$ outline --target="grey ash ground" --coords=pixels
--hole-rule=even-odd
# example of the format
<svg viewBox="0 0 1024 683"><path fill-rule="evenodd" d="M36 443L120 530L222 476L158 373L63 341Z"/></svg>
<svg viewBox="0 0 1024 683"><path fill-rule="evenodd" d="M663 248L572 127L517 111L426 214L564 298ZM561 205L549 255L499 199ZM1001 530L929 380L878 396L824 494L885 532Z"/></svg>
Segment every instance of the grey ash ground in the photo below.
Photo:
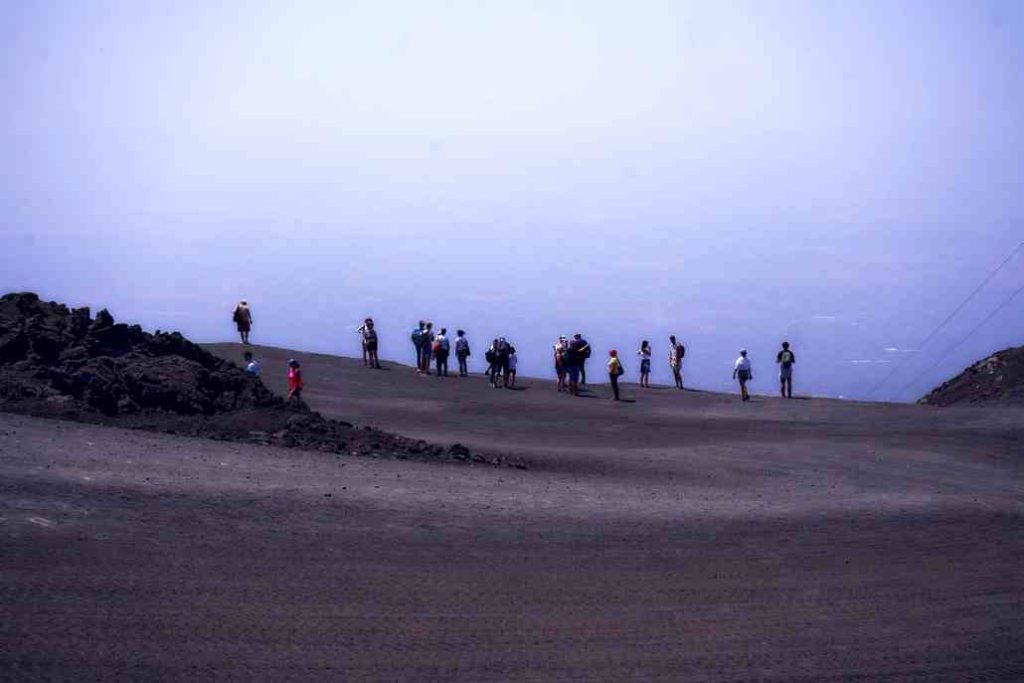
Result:
<svg viewBox="0 0 1024 683"><path fill-rule="evenodd" d="M0 677L12 680L160 679L309 680L1020 680L1024 675L1024 493L1021 410L1017 405L943 408L756 397L750 405L720 394L625 388L635 403L613 404L599 386L577 401L557 394L549 381L525 380L520 391L492 391L482 379L418 377L410 368L364 369L357 361L256 347L270 390L281 391L288 356L303 360L309 404L323 415L430 443L453 443L529 462L527 470L435 461L378 459L0 414ZM235 360L242 348L225 343L204 350Z"/></svg>

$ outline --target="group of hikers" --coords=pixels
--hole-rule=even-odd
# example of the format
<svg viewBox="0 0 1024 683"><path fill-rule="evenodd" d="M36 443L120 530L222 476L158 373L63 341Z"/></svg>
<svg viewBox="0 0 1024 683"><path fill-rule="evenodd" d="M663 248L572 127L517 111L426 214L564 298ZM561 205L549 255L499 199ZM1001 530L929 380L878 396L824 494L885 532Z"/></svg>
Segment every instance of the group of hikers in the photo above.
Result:
<svg viewBox="0 0 1024 683"><path fill-rule="evenodd" d="M579 396L580 386L586 384L586 363L592 354L591 346L579 332L570 337L561 335L553 346L553 360L558 392L565 392L572 396ZM409 336L414 347L416 373L423 375L448 376L448 361L452 348L447 329L442 327L435 332L433 322L420 320ZM504 337L496 337L485 353L489 386L496 388L515 388L517 361L516 348ZM381 368L378 356L379 339L372 318L366 318L357 331L361 340L363 365L372 368ZM792 375L796 359L789 343L784 341L775 359L779 369L780 395L784 398L792 398ZM752 365L746 349L741 349L733 368L733 379L738 381L742 401L750 401L747 384L753 380ZM683 390L682 363L687 348L673 335L669 337L669 363L676 389ZM454 342L454 349L458 365L458 377L469 377L468 360L472 352L464 330L458 328ZM619 378L625 374L625 368L617 350L611 349L606 366L614 400L620 401ZM253 317L246 301L242 299L232 315L243 343L248 346ZM650 388L652 349L648 340L643 340L637 353L640 361L640 387ZM300 399L303 386L300 364L294 359L289 359L289 399ZM245 354L245 371L259 376L259 365L248 350Z"/></svg>

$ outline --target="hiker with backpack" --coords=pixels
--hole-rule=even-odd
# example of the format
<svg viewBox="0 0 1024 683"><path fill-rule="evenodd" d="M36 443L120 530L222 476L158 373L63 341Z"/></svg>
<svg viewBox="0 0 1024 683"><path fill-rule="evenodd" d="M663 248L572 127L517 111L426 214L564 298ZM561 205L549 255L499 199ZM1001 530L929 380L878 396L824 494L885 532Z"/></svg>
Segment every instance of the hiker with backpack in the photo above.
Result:
<svg viewBox="0 0 1024 683"><path fill-rule="evenodd" d="M253 321L253 317L246 300L242 299L235 307L232 318L235 323L243 344L249 345L249 335Z"/></svg>
<svg viewBox="0 0 1024 683"><path fill-rule="evenodd" d="M457 331L457 337L455 347L455 351L459 367L459 376L464 377L468 376L468 364L467 360L470 355L470 349L468 341L465 337L465 332L461 329Z"/></svg>
<svg viewBox="0 0 1024 683"><path fill-rule="evenodd" d="M651 361L652 351L648 341L644 339L637 354L640 358L640 387L649 388L649 377L651 366Z"/></svg>
<svg viewBox="0 0 1024 683"><path fill-rule="evenodd" d="M580 345L578 350L579 358L579 366L580 384L585 385L586 383L586 379L585 364L587 359L592 355L592 351L588 342L582 338L581 334L578 333L574 335L574 341L579 342Z"/></svg>
<svg viewBox="0 0 1024 683"><path fill-rule="evenodd" d="M788 341L782 342L782 349L778 352L776 360L780 367L780 393L783 398L792 398L792 368L795 363L795 355L790 349L790 345Z"/></svg>
<svg viewBox="0 0 1024 683"><path fill-rule="evenodd" d="M609 351L609 360L607 364L609 379L613 391L614 401L619 401L620 397L618 381L620 376L624 374L624 368L620 360L617 355L617 351L613 349Z"/></svg>
<svg viewBox="0 0 1024 683"><path fill-rule="evenodd" d="M499 337L494 348L494 360L495 372L493 384L497 388L499 373L502 381L502 387L508 388L508 384L510 368L509 366L511 351L511 346L507 340L503 337Z"/></svg>
<svg viewBox="0 0 1024 683"><path fill-rule="evenodd" d="M496 349L498 344L498 340L496 337L485 353L485 359L488 363L488 367L486 372L490 386L496 387L496 376L497 370L496 357Z"/></svg>
<svg viewBox="0 0 1024 683"><path fill-rule="evenodd" d="M432 352L435 360L437 377L448 376L448 360L450 352L450 343L447 337L447 332L446 328L441 328L440 333L435 336L432 343Z"/></svg>
<svg viewBox="0 0 1024 683"><path fill-rule="evenodd" d="M670 367L672 371L676 388L682 390L683 388L683 383L681 371L681 364L686 352L684 345L678 342L673 334L669 339L670 343L670 354L669 359Z"/></svg>
<svg viewBox="0 0 1024 683"><path fill-rule="evenodd" d="M583 359L583 349L586 344L578 333L568 344L567 350L565 356L565 366L568 377L568 387L570 396L579 396L579 391L580 372L581 362Z"/></svg>
<svg viewBox="0 0 1024 683"><path fill-rule="evenodd" d="M740 386L742 401L750 401L750 396L747 387L747 382L753 380L751 363L747 355L747 349L740 349L740 355L734 363L733 379L738 379Z"/></svg>
<svg viewBox="0 0 1024 683"><path fill-rule="evenodd" d="M560 336L558 341L553 347L554 355L553 359L557 380L557 392L563 392L567 389L566 376L565 359L567 352L567 340L565 336Z"/></svg>
<svg viewBox="0 0 1024 683"><path fill-rule="evenodd" d="M422 374L430 375L430 366L433 350L433 342L435 336L433 330L433 322L427 321L423 333L423 343L421 347L421 364Z"/></svg>
<svg viewBox="0 0 1024 683"><path fill-rule="evenodd" d="M423 353L422 349L424 342L425 321L420 320L417 327L413 328L411 335L411 340L414 346L415 352L417 373L422 373L422 359Z"/></svg>

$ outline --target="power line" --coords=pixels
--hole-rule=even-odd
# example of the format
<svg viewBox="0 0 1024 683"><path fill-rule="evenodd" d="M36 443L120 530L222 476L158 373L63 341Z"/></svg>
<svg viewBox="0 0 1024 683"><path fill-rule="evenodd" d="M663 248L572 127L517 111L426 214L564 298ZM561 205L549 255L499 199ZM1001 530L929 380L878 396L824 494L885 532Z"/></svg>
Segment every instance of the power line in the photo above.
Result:
<svg viewBox="0 0 1024 683"><path fill-rule="evenodd" d="M936 336L938 332L950 322L1014 257L1024 246L1024 240L1010 253L944 320L921 342L916 346L921 349ZM892 368L888 374L884 377L869 390L868 394L873 395L884 384L903 366L908 358L904 358Z"/></svg>
<svg viewBox="0 0 1024 683"><path fill-rule="evenodd" d="M990 320L1014 299L1020 292L1024 291L1024 284L1017 289L983 320L977 325L965 336L959 341L951 346L928 367L900 389L901 392L909 388L934 368L954 350L970 338L973 334Z"/></svg>

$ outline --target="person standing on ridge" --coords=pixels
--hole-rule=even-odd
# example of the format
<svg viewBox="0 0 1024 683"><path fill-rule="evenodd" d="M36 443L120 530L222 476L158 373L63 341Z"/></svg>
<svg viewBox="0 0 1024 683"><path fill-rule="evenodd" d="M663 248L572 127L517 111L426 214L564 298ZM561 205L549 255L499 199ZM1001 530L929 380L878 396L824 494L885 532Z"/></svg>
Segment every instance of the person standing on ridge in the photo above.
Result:
<svg viewBox="0 0 1024 683"><path fill-rule="evenodd" d="M669 337L670 345L670 354L669 359L670 367L672 371L676 388L683 390L683 383L681 371L681 364L686 352L683 344L677 342L675 335Z"/></svg>
<svg viewBox="0 0 1024 683"><path fill-rule="evenodd" d="M496 388L497 363L496 365L496 351L498 343L498 339L496 337L485 353L485 359L488 364L487 373L489 385Z"/></svg>
<svg viewBox="0 0 1024 683"><path fill-rule="evenodd" d="M499 337L494 348L495 367L494 384L497 387L499 373L501 377L503 388L508 388L510 351L511 347L508 341L503 337Z"/></svg>
<svg viewBox="0 0 1024 683"><path fill-rule="evenodd" d="M289 402L295 400L301 403L301 393L304 386L300 365L298 361L294 359L289 359L288 364L289 369L288 374L289 393L287 398Z"/></svg>
<svg viewBox="0 0 1024 683"><path fill-rule="evenodd" d="M567 351L565 355L565 368L568 376L569 386L569 394L572 396L579 396L579 391L580 369L582 357L582 350L585 344L585 342L578 333L568 344Z"/></svg>
<svg viewBox="0 0 1024 683"><path fill-rule="evenodd" d="M620 397L618 381L620 376L624 374L624 369L617 355L617 351L613 349L609 351L609 360L607 364L609 379L613 391L614 401L619 401Z"/></svg>
<svg viewBox="0 0 1024 683"><path fill-rule="evenodd" d="M422 349L424 342L424 331L426 323L422 319L418 323L418 327L413 328L411 335L411 340L414 346L416 359L416 367L418 375L422 373Z"/></svg>
<svg viewBox="0 0 1024 683"><path fill-rule="evenodd" d="M381 367L378 356L378 336L372 318L367 318L360 330L364 355L364 364L371 368L380 369Z"/></svg>
<svg viewBox="0 0 1024 683"><path fill-rule="evenodd" d="M553 347L554 357L553 355L554 364L557 380L557 392L563 392L567 389L565 361L567 352L567 340L565 336L560 336L558 341Z"/></svg>
<svg viewBox="0 0 1024 683"><path fill-rule="evenodd" d="M430 374L430 364L432 356L432 344L434 336L432 322L427 321L424 326L422 333L422 343L420 349L419 367L421 374Z"/></svg>
<svg viewBox="0 0 1024 683"><path fill-rule="evenodd" d="M585 386L586 382L585 362L592 354L592 350L588 342L582 338L581 334L578 333L574 335L574 341L578 342L581 344L579 348L579 366L580 384Z"/></svg>
<svg viewBox="0 0 1024 683"><path fill-rule="evenodd" d="M509 366L508 378L506 385L511 388L515 386L517 370L518 359L515 347L510 345L509 351L508 368Z"/></svg>
<svg viewBox="0 0 1024 683"><path fill-rule="evenodd" d="M782 349L778 352L776 360L780 367L780 393L783 398L792 398L792 369L795 362L795 355L790 349L790 345L788 341L782 342Z"/></svg>
<svg viewBox="0 0 1024 683"><path fill-rule="evenodd" d="M434 338L432 345L436 366L437 377L448 376L448 360L450 353L450 344L449 340L446 336L447 332L446 328L441 328L440 332Z"/></svg>
<svg viewBox="0 0 1024 683"><path fill-rule="evenodd" d="M651 361L652 351L648 341L643 339L637 355L640 357L640 387L649 388L649 377L651 366Z"/></svg>
<svg viewBox="0 0 1024 683"><path fill-rule="evenodd" d="M465 337L465 332L461 329L457 331L457 337L455 345L455 351L459 367L459 376L464 377L468 376L468 365L467 360L470 355L470 349L468 341Z"/></svg>
<svg viewBox="0 0 1024 683"><path fill-rule="evenodd" d="M747 349L741 349L740 355L734 363L733 379L738 379L740 386L741 396L743 401L751 400L747 388L747 383L753 379L751 362L747 356Z"/></svg>
<svg viewBox="0 0 1024 683"><path fill-rule="evenodd" d="M235 322L243 344L249 345L249 335L253 321L253 317L246 300L242 299L236 306L233 313L233 321Z"/></svg>

